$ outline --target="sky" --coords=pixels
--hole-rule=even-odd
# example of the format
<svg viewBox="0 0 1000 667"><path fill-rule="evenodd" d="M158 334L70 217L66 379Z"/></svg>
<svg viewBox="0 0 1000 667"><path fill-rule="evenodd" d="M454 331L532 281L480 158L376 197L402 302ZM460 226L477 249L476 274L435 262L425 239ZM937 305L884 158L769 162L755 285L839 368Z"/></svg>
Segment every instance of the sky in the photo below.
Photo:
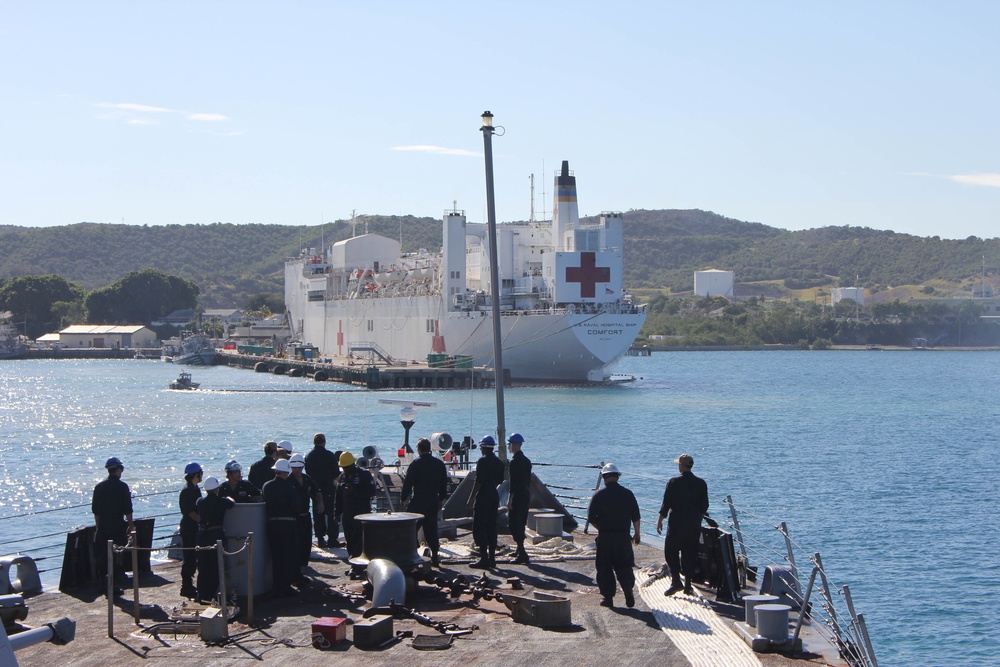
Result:
<svg viewBox="0 0 1000 667"><path fill-rule="evenodd" d="M457 206L474 222L487 219L482 114L490 109L499 128L493 142L497 219L502 222L550 215L554 173L565 159L576 176L581 215L636 209L700 209L788 230L851 225L943 238L997 237L1000 220L1000 87L998 83L1000 3L967 1L715 2L557 2L404 2L395 0L351 2L0 0L0 224L37 227L96 222L142 225L232 223L313 225L365 214L435 216Z"/></svg>

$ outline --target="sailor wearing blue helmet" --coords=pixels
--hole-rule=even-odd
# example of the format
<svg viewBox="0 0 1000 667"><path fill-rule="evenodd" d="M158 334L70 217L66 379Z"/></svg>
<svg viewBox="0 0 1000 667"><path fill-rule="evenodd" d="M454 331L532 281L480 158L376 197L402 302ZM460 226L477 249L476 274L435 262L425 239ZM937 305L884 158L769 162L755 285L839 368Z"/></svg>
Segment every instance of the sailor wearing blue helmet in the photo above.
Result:
<svg viewBox="0 0 1000 667"><path fill-rule="evenodd" d="M529 564L529 557L524 547L525 535L525 530L530 502L530 485L532 473L532 463L521 451L524 440L522 435L515 432L508 439L508 447L512 454L509 466L510 493L508 503L508 522L511 535L517 545L516 553L513 563L518 564Z"/></svg>
<svg viewBox="0 0 1000 667"><path fill-rule="evenodd" d="M128 533L133 530L133 513L130 488L121 478L124 467L122 461L117 457L110 457L105 464L108 476L96 485L92 497L92 511L94 515L96 527L95 536L95 551L98 573L102 577L108 577L107 548L108 539L118 546L126 545ZM113 565L111 575L114 581L114 593L120 595L122 591L120 580L125 571L117 560Z"/></svg>
<svg viewBox="0 0 1000 667"><path fill-rule="evenodd" d="M470 567L481 569L490 569L495 566L495 554L498 530L497 524L499 503L499 494L497 488L504 480L504 465L494 453L495 439L490 435L486 435L478 442L483 456L476 463L474 485L468 501L468 506L473 509L473 537L479 551L480 559Z"/></svg>
<svg viewBox="0 0 1000 667"><path fill-rule="evenodd" d="M181 569L182 583L180 593L183 597L196 599L198 594L194 584L194 577L197 571L198 556L194 549L197 545L198 529L200 518L197 508L197 503L201 496L201 492L198 485L201 481L203 472L200 464L196 462L190 462L184 468L186 485L179 495L179 502L181 513L181 520L179 528L183 549L183 561Z"/></svg>

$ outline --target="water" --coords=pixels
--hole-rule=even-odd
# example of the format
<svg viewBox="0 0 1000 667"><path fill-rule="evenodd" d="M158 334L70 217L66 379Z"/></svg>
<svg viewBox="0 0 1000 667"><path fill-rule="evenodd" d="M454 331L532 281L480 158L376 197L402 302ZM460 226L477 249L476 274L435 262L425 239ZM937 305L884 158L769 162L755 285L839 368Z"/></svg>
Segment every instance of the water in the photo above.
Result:
<svg viewBox="0 0 1000 667"><path fill-rule="evenodd" d="M849 584L857 609L865 615L880 665L977 665L997 662L1000 651L995 604L1000 588L998 548L998 408L995 389L1000 355L980 352L884 352L766 352L656 353L650 358L626 358L619 370L639 378L633 383L606 388L514 389L506 391L507 430L526 435L525 452L535 461L589 463L613 460L627 472L622 481L644 499L644 530L655 536L655 505L663 489L660 480L674 473L672 459L685 450L696 458L695 472L707 480L716 516L726 495L775 523L787 520L794 540L821 554L835 585ZM6 361L0 367L0 553L61 543L61 536L11 546L21 536L57 533L88 522L92 486L104 476L103 463L112 454L125 460L125 479L137 495L136 516L157 515L158 535L173 528L184 464L196 459L217 476L231 457L247 464L259 458L264 440L288 438L299 452L308 450L313 432L325 431L331 448L359 452L365 444L376 444L388 459L403 437L397 406L378 404L380 397L432 401L438 406L419 409L412 439L438 431L478 438L496 428L494 395L485 391L370 392L222 367L194 369L194 379L209 391L179 392L164 389L179 369L154 361ZM580 470L542 467L536 471L549 483L568 483ZM45 574L50 588L58 571Z"/></svg>

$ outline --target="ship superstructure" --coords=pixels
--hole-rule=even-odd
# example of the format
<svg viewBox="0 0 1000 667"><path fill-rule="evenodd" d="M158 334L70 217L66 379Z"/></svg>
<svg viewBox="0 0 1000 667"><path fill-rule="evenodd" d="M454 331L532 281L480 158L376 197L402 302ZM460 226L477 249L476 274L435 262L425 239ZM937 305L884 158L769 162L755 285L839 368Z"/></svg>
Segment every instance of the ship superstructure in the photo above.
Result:
<svg viewBox="0 0 1000 667"><path fill-rule="evenodd" d="M399 241L376 234L366 234L334 243L324 250L308 249L286 263L285 297L292 328L298 337L319 347L322 355L346 356L356 349L370 349L390 363L428 360L428 355L471 357L476 365L491 365L493 353L488 225L469 222L462 211L450 210L443 216L443 246L441 252L402 253ZM580 382L605 380L636 338L646 314L623 289L623 230L621 213L603 213L594 224L582 224L579 219L575 178L565 161L556 177L552 221L499 224L497 246L504 365L513 379L524 381Z"/></svg>

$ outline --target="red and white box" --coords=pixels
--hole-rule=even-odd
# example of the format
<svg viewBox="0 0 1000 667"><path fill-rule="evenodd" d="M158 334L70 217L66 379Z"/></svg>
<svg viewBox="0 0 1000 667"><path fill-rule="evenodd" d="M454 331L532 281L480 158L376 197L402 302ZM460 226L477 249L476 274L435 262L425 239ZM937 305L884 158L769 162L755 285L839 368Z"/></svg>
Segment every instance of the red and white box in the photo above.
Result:
<svg viewBox="0 0 1000 667"><path fill-rule="evenodd" d="M312 646L318 649L326 649L337 645L346 639L346 618L342 617L322 617L312 623Z"/></svg>

